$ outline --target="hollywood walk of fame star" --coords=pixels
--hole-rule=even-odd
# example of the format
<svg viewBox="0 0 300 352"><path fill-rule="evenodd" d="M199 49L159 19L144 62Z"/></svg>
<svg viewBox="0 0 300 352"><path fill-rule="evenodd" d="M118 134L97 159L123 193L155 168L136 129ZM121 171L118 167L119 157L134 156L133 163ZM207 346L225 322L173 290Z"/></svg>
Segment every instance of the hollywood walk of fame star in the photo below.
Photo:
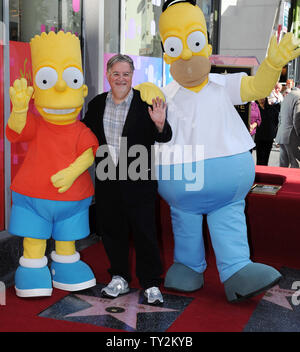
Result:
<svg viewBox="0 0 300 352"><path fill-rule="evenodd" d="M112 299L76 294L74 295L84 301L88 302L92 306L74 313L69 314L65 316L65 318L70 317L88 316L105 315L110 315L136 330L137 318L137 313L169 312L179 311L178 310L143 304L138 303L139 299L139 291L137 291L132 293Z"/></svg>
<svg viewBox="0 0 300 352"><path fill-rule="evenodd" d="M297 291L293 290L289 290L280 288L278 284L267 291L262 299L291 310L293 310L293 309L286 297L291 297Z"/></svg>

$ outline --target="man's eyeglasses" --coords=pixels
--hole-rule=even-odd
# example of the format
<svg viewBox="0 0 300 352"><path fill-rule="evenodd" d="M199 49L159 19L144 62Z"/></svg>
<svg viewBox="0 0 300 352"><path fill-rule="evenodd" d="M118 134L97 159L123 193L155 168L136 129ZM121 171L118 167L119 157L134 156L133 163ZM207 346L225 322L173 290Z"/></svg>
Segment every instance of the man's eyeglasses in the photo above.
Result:
<svg viewBox="0 0 300 352"><path fill-rule="evenodd" d="M110 73L112 77L116 79L119 78L129 78L132 74L132 72L122 72L124 73L116 72L117 71L113 72Z"/></svg>

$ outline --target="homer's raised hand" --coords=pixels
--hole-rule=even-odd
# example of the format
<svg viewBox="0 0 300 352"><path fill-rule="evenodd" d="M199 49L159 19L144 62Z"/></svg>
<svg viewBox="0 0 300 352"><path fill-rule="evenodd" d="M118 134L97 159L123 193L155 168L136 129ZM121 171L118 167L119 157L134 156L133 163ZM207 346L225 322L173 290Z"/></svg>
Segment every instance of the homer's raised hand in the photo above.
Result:
<svg viewBox="0 0 300 352"><path fill-rule="evenodd" d="M282 68L290 61L294 59L300 55L300 48L298 48L300 44L300 40L295 38L292 33L287 33L280 42L278 45L276 36L273 36L270 41L267 57L263 61L256 72L255 76L242 76L240 92L242 101L247 102L264 98L270 94L275 85L279 80Z"/></svg>
<svg viewBox="0 0 300 352"><path fill-rule="evenodd" d="M288 62L293 60L300 55L300 40L295 37L290 31L289 33L285 34L279 44L277 44L277 40L275 35L271 38L268 51L267 59L272 66L279 69L285 66Z"/></svg>
<svg viewBox="0 0 300 352"><path fill-rule="evenodd" d="M23 78L15 80L13 87L10 87L9 92L10 97L12 104L12 111L8 121L8 126L17 133L21 133L26 123L27 114L29 103L33 93L33 87L28 87L26 79Z"/></svg>
<svg viewBox="0 0 300 352"><path fill-rule="evenodd" d="M155 124L159 132L162 132L165 122L166 116L166 104L161 98L157 97L155 98L157 99L152 99L153 110L151 107L148 107L149 114L152 120Z"/></svg>

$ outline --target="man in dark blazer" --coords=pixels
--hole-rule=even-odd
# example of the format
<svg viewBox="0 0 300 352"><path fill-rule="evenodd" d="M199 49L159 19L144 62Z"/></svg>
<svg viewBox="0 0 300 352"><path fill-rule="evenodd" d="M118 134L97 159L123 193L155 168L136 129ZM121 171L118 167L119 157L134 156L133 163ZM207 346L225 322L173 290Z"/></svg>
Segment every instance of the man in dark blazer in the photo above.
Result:
<svg viewBox="0 0 300 352"><path fill-rule="evenodd" d="M95 185L96 191L97 229L102 235L103 243L111 265L109 271L112 277L111 281L102 291L103 295L114 298L129 291L128 284L131 279L129 267L129 233L132 232L136 254L136 274L143 289L148 303L162 303L163 299L159 289L161 283L162 267L156 233L155 206L157 193L157 182L154 177L154 163L153 146L155 142L168 142L172 136L172 131L166 119L166 104L159 98L154 99L152 108L141 99L140 92L132 88L133 62L129 56L117 54L107 62L107 78L111 87L111 91L96 96L88 105L88 109L83 121L94 133L98 137L99 147L96 157L96 176Z"/></svg>

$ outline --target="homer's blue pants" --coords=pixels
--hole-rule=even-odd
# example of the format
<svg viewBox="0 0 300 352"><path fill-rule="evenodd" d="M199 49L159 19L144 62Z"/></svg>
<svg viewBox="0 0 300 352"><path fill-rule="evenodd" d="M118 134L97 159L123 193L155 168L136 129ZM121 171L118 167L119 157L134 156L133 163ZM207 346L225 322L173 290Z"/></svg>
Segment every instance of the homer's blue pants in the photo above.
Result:
<svg viewBox="0 0 300 352"><path fill-rule="evenodd" d="M251 262L250 257L244 208L245 208L245 197L253 184L255 172L254 163L250 151L232 156L216 158L188 164L164 165L159 167L157 173L160 194L170 205L175 244L174 261L185 265L197 272L202 273L206 268L205 253L202 230L203 214L207 214L207 219L212 243L216 257L220 279L223 283L236 272ZM165 179L169 171L171 178Z"/></svg>

